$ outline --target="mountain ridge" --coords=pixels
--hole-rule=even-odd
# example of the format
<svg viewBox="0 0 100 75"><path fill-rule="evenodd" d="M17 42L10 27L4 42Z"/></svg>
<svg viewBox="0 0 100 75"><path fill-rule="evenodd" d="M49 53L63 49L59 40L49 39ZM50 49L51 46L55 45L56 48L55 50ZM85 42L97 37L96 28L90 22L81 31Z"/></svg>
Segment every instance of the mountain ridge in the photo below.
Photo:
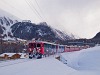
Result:
<svg viewBox="0 0 100 75"><path fill-rule="evenodd" d="M72 39L76 39L74 37L74 34L73 36L69 35L68 34L54 28L50 26L45 22L42 22L38 24L32 23L30 22L32 21L23 20L23 21L16 17L0 9L0 36L2 39L9 40L10 38L10 40L14 39L13 40L17 38L28 40L32 40L34 38L44 40L50 40L54 41L55 39L55 41L61 40L65 41L64 40Z"/></svg>

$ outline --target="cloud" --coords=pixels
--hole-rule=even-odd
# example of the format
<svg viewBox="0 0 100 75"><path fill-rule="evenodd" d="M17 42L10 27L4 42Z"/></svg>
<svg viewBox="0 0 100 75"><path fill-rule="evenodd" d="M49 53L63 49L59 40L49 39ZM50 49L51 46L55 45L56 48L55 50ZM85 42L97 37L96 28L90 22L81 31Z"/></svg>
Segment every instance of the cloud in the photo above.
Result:
<svg viewBox="0 0 100 75"><path fill-rule="evenodd" d="M57 26L55 25L60 25L60 27L64 27L64 30L67 30L80 36L80 37L87 38L91 38L99 31L100 31L99 27L100 28L99 22L100 18L99 14L100 16L100 1L98 0L93 1L95 0L49 0L49 2L48 2L45 0L42 1L44 2L42 6L43 6L46 13L48 13L45 15L49 16L48 22L49 20L51 24L52 22L53 24L51 25Z"/></svg>

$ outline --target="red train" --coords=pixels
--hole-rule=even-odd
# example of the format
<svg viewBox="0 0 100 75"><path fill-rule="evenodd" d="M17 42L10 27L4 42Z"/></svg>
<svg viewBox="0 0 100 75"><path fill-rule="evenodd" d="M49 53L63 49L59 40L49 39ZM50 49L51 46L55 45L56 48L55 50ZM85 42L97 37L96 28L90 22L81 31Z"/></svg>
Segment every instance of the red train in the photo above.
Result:
<svg viewBox="0 0 100 75"><path fill-rule="evenodd" d="M35 42L30 42L28 45L29 58L34 58L32 57L38 58L42 58L43 56L47 56L52 55L57 53L70 52L74 51L78 51L84 48L86 47L84 47L80 46L82 47L78 46L73 46L61 45L47 42L41 41L33 41Z"/></svg>

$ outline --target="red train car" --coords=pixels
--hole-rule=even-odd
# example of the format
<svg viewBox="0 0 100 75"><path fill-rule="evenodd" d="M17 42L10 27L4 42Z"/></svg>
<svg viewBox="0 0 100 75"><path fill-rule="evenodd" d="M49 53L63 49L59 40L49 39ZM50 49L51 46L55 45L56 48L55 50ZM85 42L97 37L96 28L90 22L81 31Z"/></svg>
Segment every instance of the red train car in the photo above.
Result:
<svg viewBox="0 0 100 75"><path fill-rule="evenodd" d="M35 57L38 58L42 58L43 56L47 56L57 53L58 49L58 44L55 44L47 42L42 41L39 41L35 42L30 42L28 45L29 49L28 47L29 54L29 58Z"/></svg>

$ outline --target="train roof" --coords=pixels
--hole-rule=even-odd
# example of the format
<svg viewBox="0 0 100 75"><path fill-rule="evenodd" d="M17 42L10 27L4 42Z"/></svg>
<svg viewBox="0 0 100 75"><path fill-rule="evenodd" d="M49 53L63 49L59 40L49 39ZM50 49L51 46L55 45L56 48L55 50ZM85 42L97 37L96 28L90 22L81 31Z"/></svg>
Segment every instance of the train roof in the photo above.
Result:
<svg viewBox="0 0 100 75"><path fill-rule="evenodd" d="M49 42L43 41L31 41L28 43L43 43L48 44L57 45L57 44Z"/></svg>
<svg viewBox="0 0 100 75"><path fill-rule="evenodd" d="M38 43L42 43L54 45L65 46L67 45L64 45L58 44L51 42L43 41L39 41L35 40L37 41L31 41L28 43L36 43L34 42Z"/></svg>

